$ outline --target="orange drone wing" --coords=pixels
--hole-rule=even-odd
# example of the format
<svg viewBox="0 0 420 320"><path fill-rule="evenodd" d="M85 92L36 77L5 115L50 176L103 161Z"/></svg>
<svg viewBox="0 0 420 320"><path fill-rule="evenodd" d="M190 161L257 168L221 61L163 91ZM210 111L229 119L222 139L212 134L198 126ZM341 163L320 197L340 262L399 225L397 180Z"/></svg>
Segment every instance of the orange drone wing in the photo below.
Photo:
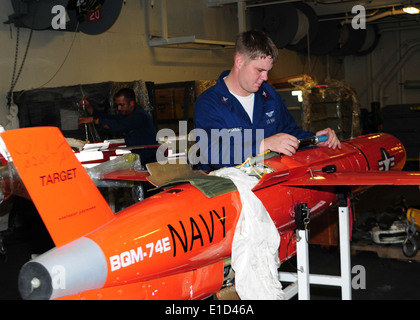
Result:
<svg viewBox="0 0 420 320"><path fill-rule="evenodd" d="M61 246L86 234L96 229L114 218L114 214L89 176L76 157L59 129L55 127L39 127L12 130L1 133L1 137L24 184L57 247Z"/></svg>

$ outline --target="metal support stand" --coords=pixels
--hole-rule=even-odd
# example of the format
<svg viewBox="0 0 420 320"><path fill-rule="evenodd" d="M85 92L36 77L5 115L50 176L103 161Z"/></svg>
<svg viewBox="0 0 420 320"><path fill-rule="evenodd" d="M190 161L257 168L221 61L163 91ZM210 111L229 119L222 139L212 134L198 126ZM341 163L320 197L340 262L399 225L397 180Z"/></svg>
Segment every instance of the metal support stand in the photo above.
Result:
<svg viewBox="0 0 420 320"><path fill-rule="evenodd" d="M309 262L308 237L308 230L296 230L297 244L297 266L298 274L297 272L298 290L298 298L301 300L310 300L310 285Z"/></svg>
<svg viewBox="0 0 420 320"><path fill-rule="evenodd" d="M331 286L341 286L342 300L351 300L351 274L350 251L350 242L349 215L350 209L345 200L340 199L340 207L338 208L339 220L339 226L340 266L341 276L323 275L318 275L310 274L309 269L308 231L305 229L296 229L296 242L297 273L279 272L279 280L293 283L284 289L285 297L287 300L298 294L298 300L310 300L310 284L326 285Z"/></svg>

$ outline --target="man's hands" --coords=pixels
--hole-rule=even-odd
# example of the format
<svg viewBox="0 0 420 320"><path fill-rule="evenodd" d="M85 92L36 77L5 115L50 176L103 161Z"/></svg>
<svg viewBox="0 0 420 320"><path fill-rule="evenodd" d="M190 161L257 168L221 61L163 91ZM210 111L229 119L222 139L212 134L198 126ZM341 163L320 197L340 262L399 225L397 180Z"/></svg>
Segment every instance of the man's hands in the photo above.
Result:
<svg viewBox="0 0 420 320"><path fill-rule="evenodd" d="M260 153L269 150L280 153L285 155L290 156L294 155L299 147L299 142L297 138L291 135L284 133L278 133L263 140L260 145ZM316 132L316 136L324 135L328 135L328 140L317 145L321 146L326 146L334 150L337 148L341 149L341 144L338 138L335 133L335 131L329 128Z"/></svg>
<svg viewBox="0 0 420 320"><path fill-rule="evenodd" d="M82 116L84 117L79 117L78 121L78 125L93 123L98 124L98 119L95 120L93 116ZM89 115L93 114L93 108L88 101L84 95L80 102L80 106L84 106L85 109Z"/></svg>
<svg viewBox="0 0 420 320"><path fill-rule="evenodd" d="M93 108L90 104L88 100L87 100L85 96L83 96L80 102L80 106L85 108L85 109L89 115L92 115L93 113Z"/></svg>
<svg viewBox="0 0 420 320"><path fill-rule="evenodd" d="M87 116L89 117L79 117L78 122L78 124L79 126L83 124L88 124L94 122L94 118L91 116Z"/></svg>
<svg viewBox="0 0 420 320"><path fill-rule="evenodd" d="M297 138L291 135L284 133L278 133L263 140L260 145L260 154L268 150L269 150L291 156L295 153L299 146L299 143Z"/></svg>
<svg viewBox="0 0 420 320"><path fill-rule="evenodd" d="M328 137L328 140L324 142L319 143L318 145L321 146L326 146L335 150L336 148L341 149L341 143L336 135L335 131L329 128L326 128L326 129L316 132L316 136L325 135L329 136Z"/></svg>

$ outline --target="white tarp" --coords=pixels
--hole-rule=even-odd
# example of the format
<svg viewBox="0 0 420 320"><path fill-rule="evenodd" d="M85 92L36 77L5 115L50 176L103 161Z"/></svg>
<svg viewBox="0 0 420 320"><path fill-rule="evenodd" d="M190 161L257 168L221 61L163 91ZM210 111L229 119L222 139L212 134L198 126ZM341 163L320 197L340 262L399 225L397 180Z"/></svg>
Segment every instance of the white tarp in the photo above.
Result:
<svg viewBox="0 0 420 320"><path fill-rule="evenodd" d="M258 180L256 177L250 176L239 169L231 167L229 168L223 168L210 173L210 174L230 179L235 185L239 191L242 204L242 210L236 228L232 245L232 252L231 261L232 267L235 272L235 284L237 293L242 300L284 300L284 295L281 284L278 278L278 270L280 263L278 255L278 251L280 243L280 236L277 229L267 211L262 203L251 190L257 184Z"/></svg>

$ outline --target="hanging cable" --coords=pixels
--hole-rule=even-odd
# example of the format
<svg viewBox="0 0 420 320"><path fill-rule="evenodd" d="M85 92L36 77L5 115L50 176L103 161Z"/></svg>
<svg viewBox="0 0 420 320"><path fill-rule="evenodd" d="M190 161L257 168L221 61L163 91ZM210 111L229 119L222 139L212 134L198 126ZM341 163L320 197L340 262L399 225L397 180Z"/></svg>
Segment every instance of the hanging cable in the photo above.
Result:
<svg viewBox="0 0 420 320"><path fill-rule="evenodd" d="M73 38L72 42L69 48L63 61L57 70L50 79L40 86L37 87L32 89L33 90L39 89L42 88L54 79L64 65L67 60L68 57L74 44L78 30L79 26L79 22L78 22L75 30L75 34ZM26 90L22 90L18 97L20 97L25 91Z"/></svg>
<svg viewBox="0 0 420 320"><path fill-rule="evenodd" d="M33 32L33 28L35 24L35 20L37 15L39 3L37 3L33 13L29 36L24 55L17 75L16 74L16 69L17 65L19 48L20 32L20 28L18 25L17 28L16 44L15 53L15 57L12 78L11 83L9 91L7 95L7 106L9 110L13 102L13 91L20 76L24 66L27 56L32 38Z"/></svg>
<svg viewBox="0 0 420 320"><path fill-rule="evenodd" d="M16 46L15 53L15 57L13 71L11 83L9 91L7 95L7 105L9 109L11 105L13 100L13 91L20 76L24 65L26 60L27 55L30 45L32 37L33 31L33 29L31 29L23 58L18 72L16 76L16 71L18 56L19 49L20 27L17 27Z"/></svg>
<svg viewBox="0 0 420 320"><path fill-rule="evenodd" d="M75 41L79 26L79 21L74 32L75 33L73 39L69 48L67 52L63 61L57 70L49 80L39 87L37 88L42 88L54 79L64 65L70 53Z"/></svg>

